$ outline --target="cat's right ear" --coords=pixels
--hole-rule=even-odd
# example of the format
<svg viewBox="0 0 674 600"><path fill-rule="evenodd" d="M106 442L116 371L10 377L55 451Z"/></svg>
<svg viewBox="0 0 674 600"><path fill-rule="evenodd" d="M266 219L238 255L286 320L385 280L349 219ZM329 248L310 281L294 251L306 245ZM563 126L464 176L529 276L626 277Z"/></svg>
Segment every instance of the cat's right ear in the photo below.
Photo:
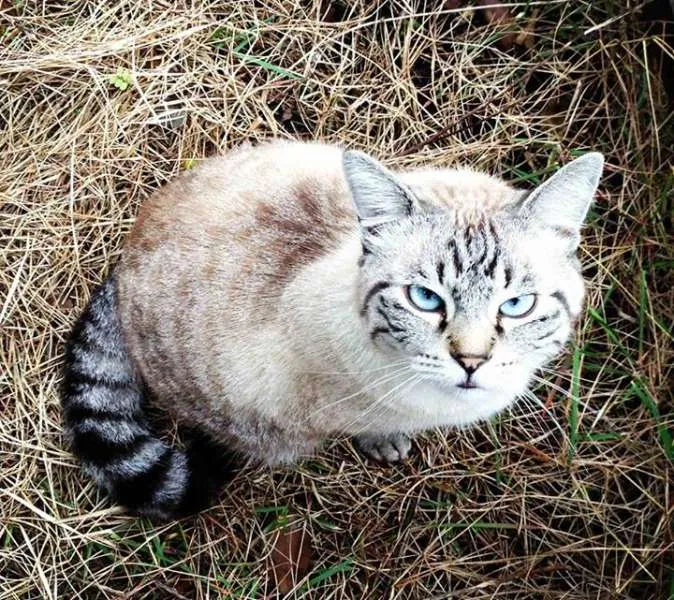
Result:
<svg viewBox="0 0 674 600"><path fill-rule="evenodd" d="M364 232L383 224L409 216L413 213L415 203L412 194L408 188L398 180L395 175L374 159L366 154L356 151L346 151L343 156L343 166L360 224Z"/></svg>
<svg viewBox="0 0 674 600"><path fill-rule="evenodd" d="M601 153L590 152L574 160L563 167L525 198L518 209L518 214L534 225L550 229L567 242L571 251L575 251L580 239L580 231L594 197L603 169L604 159Z"/></svg>

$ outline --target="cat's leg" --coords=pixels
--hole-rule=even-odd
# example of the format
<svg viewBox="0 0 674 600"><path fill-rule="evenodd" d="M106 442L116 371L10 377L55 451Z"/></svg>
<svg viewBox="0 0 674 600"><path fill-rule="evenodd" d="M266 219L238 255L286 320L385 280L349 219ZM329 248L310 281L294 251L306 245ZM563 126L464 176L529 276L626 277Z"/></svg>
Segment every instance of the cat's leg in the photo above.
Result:
<svg viewBox="0 0 674 600"><path fill-rule="evenodd" d="M411 448L411 439L405 433L395 433L382 435L363 434L355 437L354 441L359 450L367 456L381 462L398 462L404 460L408 455Z"/></svg>

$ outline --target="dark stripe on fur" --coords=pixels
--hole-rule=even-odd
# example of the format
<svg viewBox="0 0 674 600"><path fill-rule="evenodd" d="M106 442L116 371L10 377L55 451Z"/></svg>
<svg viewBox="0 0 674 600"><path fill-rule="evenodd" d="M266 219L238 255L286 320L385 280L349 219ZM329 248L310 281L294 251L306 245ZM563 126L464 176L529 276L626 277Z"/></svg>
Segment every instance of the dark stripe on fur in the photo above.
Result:
<svg viewBox="0 0 674 600"><path fill-rule="evenodd" d="M492 222L490 220L489 225L489 229L493 238L494 242L494 246L492 252L492 257L484 271L485 276L489 277L493 279L494 278L497 265L500 254L499 243L499 239L497 235Z"/></svg>
<svg viewBox="0 0 674 600"><path fill-rule="evenodd" d="M215 496L222 485L231 479L238 466L238 457L204 433L193 429L188 434L190 441L187 447L187 453L189 477L186 493L178 510L178 514L192 514L207 507L209 500Z"/></svg>
<svg viewBox="0 0 674 600"><path fill-rule="evenodd" d="M385 327L378 327L371 331L370 330L370 335L371 339L383 334L388 335L394 339L399 342L406 342L410 337L402 332L403 330L392 331Z"/></svg>
<svg viewBox="0 0 674 600"><path fill-rule="evenodd" d="M532 344L532 347L537 350L539 349L546 348L553 346L561 349L563 346L562 342L558 340L550 340L552 341L546 343L540 344Z"/></svg>
<svg viewBox="0 0 674 600"><path fill-rule="evenodd" d="M172 455L176 452L173 448L166 446L156 461L145 471L131 477L118 479L115 483L114 496L119 503L126 506L138 506L151 505L156 492L165 484L165 480L169 473ZM177 502L166 503L162 506L154 507L162 512L176 512L181 500Z"/></svg>
<svg viewBox="0 0 674 600"><path fill-rule="evenodd" d="M70 375L67 384L73 392L79 387L86 385L93 387L96 386L104 387L108 389L120 390L129 388L133 381L127 377L121 381L106 377L102 378L94 377L84 372L78 367L77 362L70 366Z"/></svg>
<svg viewBox="0 0 674 600"><path fill-rule="evenodd" d="M500 315L498 316L497 317L497 321L495 325L495 331L497 335L498 336L502 336L504 333L504 329L501 323L501 319Z"/></svg>
<svg viewBox="0 0 674 600"><path fill-rule="evenodd" d="M458 248L455 240L451 240L449 244L449 248L452 252L452 257L454 269L457 276L461 275L463 272L463 265L461 261Z"/></svg>
<svg viewBox="0 0 674 600"><path fill-rule="evenodd" d="M491 260L487 266L484 271L485 276L493 279L494 277L499 255L499 251L496 249Z"/></svg>
<svg viewBox="0 0 674 600"><path fill-rule="evenodd" d="M510 267L506 266L504 270L505 280L505 288L509 287L512 281L512 270Z"/></svg>
<svg viewBox="0 0 674 600"><path fill-rule="evenodd" d="M72 450L83 461L89 462L99 467L103 467L108 464L129 458L136 454L145 443L152 439L148 433L141 434L125 442L115 442L102 438L100 433L92 430L85 431L76 431L73 436Z"/></svg>
<svg viewBox="0 0 674 600"><path fill-rule="evenodd" d="M365 296L362 306L361 311L361 316L365 316L370 302L374 296L391 285L390 283L381 281L377 283L371 287Z"/></svg>
<svg viewBox="0 0 674 600"><path fill-rule="evenodd" d="M441 313L441 317L440 321L438 325L438 331L442 333L443 332L444 332L447 326L447 320L446 311L442 311Z"/></svg>
<svg viewBox="0 0 674 600"><path fill-rule="evenodd" d="M483 245L480 257L476 260L476 266L484 263L487 257L489 249L489 245L484 222L480 221L477 226L477 231L479 234Z"/></svg>
<svg viewBox="0 0 674 600"><path fill-rule="evenodd" d="M445 263L441 260L436 266L436 270L438 278L440 285L444 285L444 281Z"/></svg>
<svg viewBox="0 0 674 600"><path fill-rule="evenodd" d="M573 316L571 312L569 304L567 299L565 295L560 291L556 291L551 295L555 298L561 303L570 318Z"/></svg>
<svg viewBox="0 0 674 600"><path fill-rule="evenodd" d="M498 234L495 228L494 223L491 219L488 223L489 231L494 240L496 246L500 243L500 239Z"/></svg>
<svg viewBox="0 0 674 600"><path fill-rule="evenodd" d="M206 454L199 454L204 445L190 446L186 452L169 446L155 435L145 414L144 387L136 376L125 346L117 313L116 290L113 275L94 292L88 305L74 327L66 347L62 396L64 424L73 452L80 460L85 470L120 503L136 514L167 518L183 514L191 507L204 507L217 489L214 481L222 479L219 473L211 472L215 453L209 445Z"/></svg>
<svg viewBox="0 0 674 600"><path fill-rule="evenodd" d="M555 311L555 312L530 321L527 325L532 325L537 323L541 323L545 322L549 320L553 320L559 318L560 314L560 311Z"/></svg>
<svg viewBox="0 0 674 600"><path fill-rule="evenodd" d="M389 329L384 327L379 327L370 331L370 335L371 339L374 339L377 335L384 334L391 335L391 333Z"/></svg>
<svg viewBox="0 0 674 600"><path fill-rule="evenodd" d="M552 329L541 335L533 340L539 342L544 340L547 338L551 337L556 334L559 328L557 327L556 327Z"/></svg>
<svg viewBox="0 0 674 600"><path fill-rule="evenodd" d="M372 225L363 227L363 228L367 235L374 237L375 237L379 236L380 232L381 229L383 224L378 224L376 225Z"/></svg>
<svg viewBox="0 0 674 600"><path fill-rule="evenodd" d="M87 406L69 405L64 408L64 419L67 426L72 427L76 424L86 419L114 420L116 419L122 421L132 418L136 421L142 417L141 413L137 412L128 414L117 411L109 410L97 410Z"/></svg>
<svg viewBox="0 0 674 600"><path fill-rule="evenodd" d="M386 323L390 331L399 332L405 331L405 329L397 326L393 324L390 320L389 316L379 307L377 307L377 311Z"/></svg>

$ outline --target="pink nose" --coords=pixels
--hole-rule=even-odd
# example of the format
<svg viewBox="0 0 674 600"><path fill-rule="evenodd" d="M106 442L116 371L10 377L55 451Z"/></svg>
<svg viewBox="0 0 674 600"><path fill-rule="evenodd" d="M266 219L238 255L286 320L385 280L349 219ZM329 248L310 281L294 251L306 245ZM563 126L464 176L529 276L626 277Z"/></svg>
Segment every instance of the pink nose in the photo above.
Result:
<svg viewBox="0 0 674 600"><path fill-rule="evenodd" d="M476 371L481 365L488 361L490 357L484 356L452 354L452 356L469 375Z"/></svg>

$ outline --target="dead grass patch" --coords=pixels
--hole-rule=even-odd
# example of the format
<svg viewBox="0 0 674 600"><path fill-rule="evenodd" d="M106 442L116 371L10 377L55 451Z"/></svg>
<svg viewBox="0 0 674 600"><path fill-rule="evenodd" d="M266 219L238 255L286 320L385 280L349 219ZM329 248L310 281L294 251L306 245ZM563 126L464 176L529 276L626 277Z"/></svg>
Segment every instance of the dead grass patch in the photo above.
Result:
<svg viewBox="0 0 674 600"><path fill-rule="evenodd" d="M296 527L313 550L311 569L294 586L293 596L308 598L447 598L552 599L664 599L674 591L672 567L672 323L674 319L672 227L672 117L653 51L674 52L656 27L647 33L636 10L608 1L514 3L507 18L485 19L478 9L457 9L455 2L268 0L261 2L96 0L89 2L0 2L0 475L0 598L257 598L276 594L268 562L278 527ZM471 164L530 186L577 152L595 148L607 154L606 173L581 253L591 283L589 310L567 355L542 376L537 395L550 409L531 403L472 431L428 434L408 463L390 470L366 465L347 444L336 444L291 471L243 473L228 487L218 505L194 519L158 526L124 517L87 483L62 445L57 390L63 338L92 288L115 260L141 200L194 161L244 141L272 136L315 137L369 150L397 166Z"/></svg>

